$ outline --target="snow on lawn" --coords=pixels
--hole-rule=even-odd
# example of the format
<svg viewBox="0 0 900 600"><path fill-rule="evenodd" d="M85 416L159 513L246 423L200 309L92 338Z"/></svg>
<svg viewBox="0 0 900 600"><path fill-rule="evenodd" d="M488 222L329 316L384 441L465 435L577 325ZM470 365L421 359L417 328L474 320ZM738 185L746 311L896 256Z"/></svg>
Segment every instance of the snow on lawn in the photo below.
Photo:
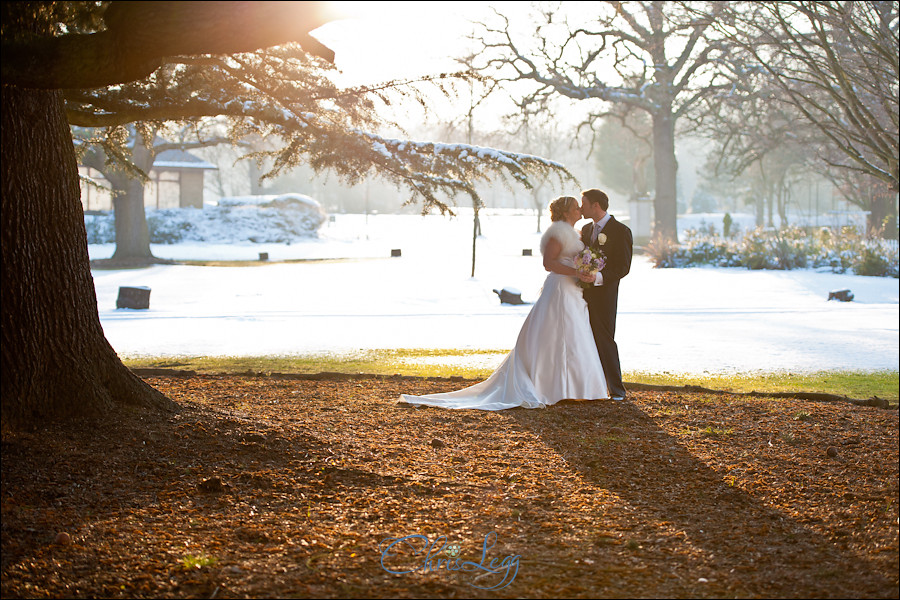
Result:
<svg viewBox="0 0 900 600"><path fill-rule="evenodd" d="M292 244L213 245L209 244L153 245L155 256L183 260L239 260L262 266L219 267L175 265L133 270L94 271L100 317L108 339L121 356L238 355L278 355L336 353L389 348L457 348L509 350L530 307L502 305L493 290L511 286L521 291L523 300L534 302L546 274L539 258L535 216L484 214L476 252L476 275L471 277L471 211L457 218L392 215L339 215L320 229L320 238ZM624 370L728 373L749 371L898 370L899 280L803 271L758 271L706 268L654 269L645 257L635 256L632 272L621 284L617 338ZM115 309L118 286L151 287L150 310ZM848 287L856 297L851 303L827 301L828 291ZM109 245L90 246L91 258L108 258L114 249ZM479 355L474 364L497 365L503 355ZM330 258L354 260L282 263L277 261ZM270 263L255 263L260 252L269 252ZM402 257L390 258L391 249L401 249ZM522 249L531 249L534 256L523 256Z"/></svg>

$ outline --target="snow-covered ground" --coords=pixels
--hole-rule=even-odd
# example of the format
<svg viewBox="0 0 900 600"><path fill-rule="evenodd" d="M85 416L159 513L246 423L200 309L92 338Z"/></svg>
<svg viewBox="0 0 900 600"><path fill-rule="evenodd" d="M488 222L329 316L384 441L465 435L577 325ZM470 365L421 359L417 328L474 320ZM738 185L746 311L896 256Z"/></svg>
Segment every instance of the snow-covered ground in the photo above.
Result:
<svg viewBox="0 0 900 600"><path fill-rule="evenodd" d="M516 287L527 302L536 300L545 275L538 252L539 236L534 215L484 215L477 247L475 277L471 277L472 212L456 218L391 215L338 215L321 228L319 238L300 243L224 245L199 244L153 245L155 256L186 260L239 260L254 264L260 252L268 252L270 262L257 267L161 266L135 270L94 270L100 316L108 339L121 356L276 355L339 353L388 348L461 348L509 350L530 307L501 305L493 289ZM896 279L797 271L758 271L707 268L654 270L647 259L636 255L631 273L621 284L617 338L624 370L726 373L753 371L898 370L899 285ZM115 309L118 286L147 286L152 288L149 311ZM851 303L827 301L828 291L848 287L856 297ZM112 245L92 245L91 258L107 258L113 253ZM497 365L503 355L479 355L474 364ZM337 261L277 262L297 259L354 259ZM391 249L401 249L402 257L390 258ZM523 256L522 249L531 249L534 256Z"/></svg>

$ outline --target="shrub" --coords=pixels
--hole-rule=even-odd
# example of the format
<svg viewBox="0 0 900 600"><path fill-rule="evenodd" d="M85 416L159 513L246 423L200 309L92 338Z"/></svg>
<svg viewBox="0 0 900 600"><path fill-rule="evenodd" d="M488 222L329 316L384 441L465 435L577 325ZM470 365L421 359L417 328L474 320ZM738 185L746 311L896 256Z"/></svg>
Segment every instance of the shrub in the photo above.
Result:
<svg viewBox="0 0 900 600"><path fill-rule="evenodd" d="M288 243L317 236L317 232L326 219L326 215L317 205L313 206L285 195L271 202L254 204L235 202L202 209L182 208L147 211L147 222L151 244L175 244L185 242L235 243L249 242L258 243ZM115 243L115 230L113 213L106 213L101 215L85 214L85 226L88 232L88 244Z"/></svg>
<svg viewBox="0 0 900 600"><path fill-rule="evenodd" d="M688 260L681 248L675 243L660 236L655 236L645 249L650 258L656 268L673 268L687 266Z"/></svg>
<svg viewBox="0 0 900 600"><path fill-rule="evenodd" d="M900 277L900 265L898 265L898 248L896 243L892 244L884 240L865 240L862 250L852 257L852 268L857 275L874 276L887 276L896 278Z"/></svg>
<svg viewBox="0 0 900 600"><path fill-rule="evenodd" d="M854 257L853 266L854 272L859 275L878 276L887 276L889 271L889 263L873 249L867 246L862 250L861 254Z"/></svg>
<svg viewBox="0 0 900 600"><path fill-rule="evenodd" d="M704 264L723 267L740 266L741 262L738 255L736 243L729 239L716 235L714 231L709 234L689 229L685 234L684 255L689 264Z"/></svg>
<svg viewBox="0 0 900 600"><path fill-rule="evenodd" d="M795 227L791 227L776 231L769 231L759 228L747 234L742 241L740 252L742 266L752 269L764 269L787 270L815 266L816 258L819 253L819 243L803 229Z"/></svg>
<svg viewBox="0 0 900 600"><path fill-rule="evenodd" d="M771 236L767 235L763 229L759 228L745 235L740 247L739 252L741 264L749 269L772 269L776 268L773 249L771 247Z"/></svg>
<svg viewBox="0 0 900 600"><path fill-rule="evenodd" d="M87 235L88 244L103 244L115 242L115 228L114 219L112 213L104 213L100 214L85 214L85 227Z"/></svg>
<svg viewBox="0 0 900 600"><path fill-rule="evenodd" d="M828 228L822 228L817 236L818 248L812 259L812 267L826 267L836 273L844 273L851 270L856 256L861 252L864 246L863 239L854 227L843 227L840 231L836 232Z"/></svg>
<svg viewBox="0 0 900 600"><path fill-rule="evenodd" d="M836 273L852 272L859 275L886 276L898 278L898 250L896 242L877 238L866 238L860 235L855 228L847 227L838 232L825 228L818 231L792 227L777 231L768 231L761 228L748 232L739 243L716 234L693 230L685 232L684 243L680 245L656 238L646 249L656 267L682 267L696 265L712 265L722 267L742 266L751 269L769 269L786 270L802 268L828 269Z"/></svg>
<svg viewBox="0 0 900 600"><path fill-rule="evenodd" d="M782 230L775 231L773 235L773 248L777 264L776 269L788 270L808 267L807 257L815 252L816 242L810 238L805 230L795 227L789 227Z"/></svg>
<svg viewBox="0 0 900 600"><path fill-rule="evenodd" d="M194 224L184 218L180 218L181 209L167 209L154 211L147 213L147 223L149 232L150 242L158 244L175 244L183 241L189 238L189 233L195 229Z"/></svg>

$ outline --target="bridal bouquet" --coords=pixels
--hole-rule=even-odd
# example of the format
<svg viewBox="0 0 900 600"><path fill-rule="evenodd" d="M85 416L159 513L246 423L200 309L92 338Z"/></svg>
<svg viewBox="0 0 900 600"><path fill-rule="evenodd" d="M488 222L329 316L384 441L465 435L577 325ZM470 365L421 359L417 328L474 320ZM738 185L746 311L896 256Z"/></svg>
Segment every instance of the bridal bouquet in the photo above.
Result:
<svg viewBox="0 0 900 600"><path fill-rule="evenodd" d="M605 267L606 261L606 254L601 250L587 247L574 257L575 268L578 273L593 275L600 271ZM592 284L578 280L578 284L584 288L592 287Z"/></svg>

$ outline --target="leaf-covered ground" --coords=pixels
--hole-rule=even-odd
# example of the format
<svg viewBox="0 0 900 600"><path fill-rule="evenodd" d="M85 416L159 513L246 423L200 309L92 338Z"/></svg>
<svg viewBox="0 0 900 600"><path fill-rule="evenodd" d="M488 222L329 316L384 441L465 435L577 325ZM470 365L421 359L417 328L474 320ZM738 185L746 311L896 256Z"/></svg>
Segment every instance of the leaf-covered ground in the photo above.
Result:
<svg viewBox="0 0 900 600"><path fill-rule="evenodd" d="M898 411L843 403L675 392L633 392L628 401L564 402L545 410L514 410L494 413L401 407L397 394L446 391L463 386L459 381L389 377L314 379L246 376L152 377L151 382L186 408L166 417L119 415L105 422L77 422L29 433L3 433L2 449L2 597L786 597L898 597Z"/></svg>

